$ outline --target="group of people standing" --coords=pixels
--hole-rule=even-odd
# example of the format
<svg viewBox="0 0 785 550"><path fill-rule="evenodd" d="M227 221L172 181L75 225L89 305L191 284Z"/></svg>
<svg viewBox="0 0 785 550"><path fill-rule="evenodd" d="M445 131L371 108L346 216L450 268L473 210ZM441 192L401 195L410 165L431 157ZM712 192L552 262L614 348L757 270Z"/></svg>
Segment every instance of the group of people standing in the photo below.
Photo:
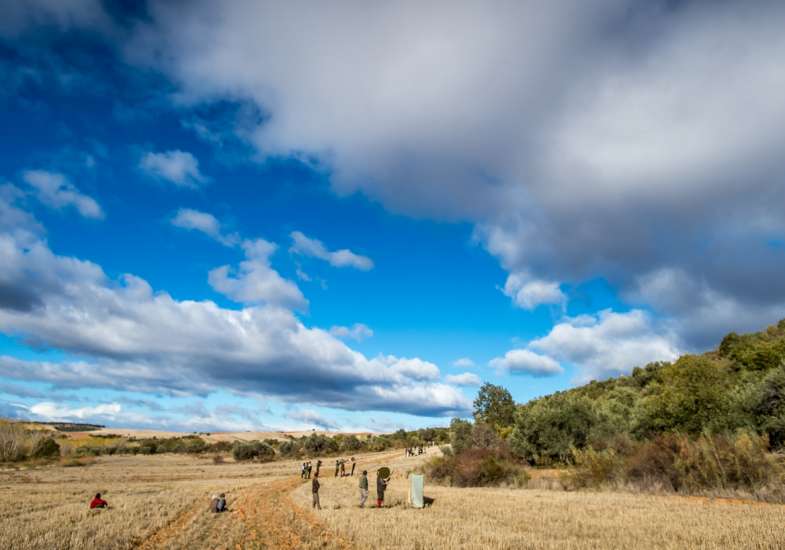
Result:
<svg viewBox="0 0 785 550"><path fill-rule="evenodd" d="M368 474L367 470L363 470L359 480L359 488L360 492L359 507L364 509L369 493L369 487ZM387 486L389 482L389 478L385 478L379 473L377 473L376 487L377 497L377 508L382 508L384 503L384 497ZM321 484L318 479L318 471L312 479L312 508L321 510L319 494ZM352 476L354 469L355 463L352 457Z"/></svg>
<svg viewBox="0 0 785 550"><path fill-rule="evenodd" d="M422 445L415 447L407 447L405 450L405 456L409 457L410 456L415 456L424 454L424 448Z"/></svg>
<svg viewBox="0 0 785 550"><path fill-rule="evenodd" d="M346 467L347 459L336 459L335 477L341 476L339 477L353 476L355 471L356 463L355 458L351 457L350 461L351 467L350 473L346 474Z"/></svg>
<svg viewBox="0 0 785 550"><path fill-rule="evenodd" d="M313 467L311 461L307 461L302 463L301 472L301 479L310 479L311 477ZM318 476L322 464L322 460L317 460L316 465L316 476Z"/></svg>

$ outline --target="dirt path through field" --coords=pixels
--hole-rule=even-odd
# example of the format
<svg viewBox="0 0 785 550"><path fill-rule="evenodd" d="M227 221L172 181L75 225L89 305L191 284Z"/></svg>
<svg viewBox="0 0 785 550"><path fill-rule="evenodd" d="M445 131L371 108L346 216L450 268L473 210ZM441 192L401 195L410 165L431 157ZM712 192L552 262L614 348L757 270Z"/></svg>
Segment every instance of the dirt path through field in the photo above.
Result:
<svg viewBox="0 0 785 550"><path fill-rule="evenodd" d="M352 549L353 545L327 526L311 509L297 506L292 499L292 491L309 481L293 476L268 478L228 494L230 511L226 514L212 514L207 510L208 502L200 499L188 505L167 524L139 544L140 550L171 549L218 548L228 550L263 549ZM386 464L395 457L401 456L402 450L361 456L363 467L370 470L374 465ZM324 478L323 485L329 487L332 482L332 471L325 467L322 471Z"/></svg>
<svg viewBox="0 0 785 550"><path fill-rule="evenodd" d="M198 500L175 517L169 524L154 533L138 546L142 550L181 548L214 548L243 550L250 549L351 549L352 545L331 530L312 513L294 505L289 493L305 482L298 477L268 480L240 490L238 495L230 502L230 513L217 515L208 512L205 501Z"/></svg>
<svg viewBox="0 0 785 550"><path fill-rule="evenodd" d="M235 506L238 515L246 526L244 540L235 544L236 549L274 548L289 549L351 549L352 545L327 527L314 513L294 505L290 493L304 482L299 478L289 478L256 488L241 497Z"/></svg>

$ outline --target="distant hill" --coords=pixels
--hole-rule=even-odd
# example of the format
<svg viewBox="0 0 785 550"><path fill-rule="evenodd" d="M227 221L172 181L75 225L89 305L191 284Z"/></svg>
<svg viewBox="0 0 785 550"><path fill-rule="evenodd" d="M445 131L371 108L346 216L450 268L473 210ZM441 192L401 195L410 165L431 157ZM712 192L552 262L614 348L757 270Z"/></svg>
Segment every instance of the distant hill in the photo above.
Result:
<svg viewBox="0 0 785 550"><path fill-rule="evenodd" d="M21 421L30 428L35 429L36 427L41 428L53 429L62 432L81 432L96 431L105 428L104 425L85 423L63 422L26 421Z"/></svg>

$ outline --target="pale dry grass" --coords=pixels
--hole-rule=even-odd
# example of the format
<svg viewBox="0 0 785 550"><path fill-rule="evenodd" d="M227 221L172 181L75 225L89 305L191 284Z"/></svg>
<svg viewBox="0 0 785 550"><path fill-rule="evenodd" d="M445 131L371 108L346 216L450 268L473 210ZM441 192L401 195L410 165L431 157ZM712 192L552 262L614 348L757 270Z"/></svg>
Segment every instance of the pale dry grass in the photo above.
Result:
<svg viewBox="0 0 785 550"><path fill-rule="evenodd" d="M426 495L436 500L431 507L421 510L406 508L406 475L422 461L418 458L404 458L401 451L359 455L359 468L371 471L371 503L375 496L375 469L385 464L394 470L384 510L357 508L357 477L333 478L328 458L323 469L322 512L310 513L310 485L296 478L297 461L262 464L215 464L207 457L171 455L101 457L87 467L46 466L28 470L0 470L0 547L19 550L80 548L165 548L169 549L262 548L314 549L355 547L362 548L430 549L623 548L784 548L785 507L759 503L623 493L501 489L463 489L426 485ZM214 492L226 492L231 513L215 515L207 512L208 498ZM114 508L92 513L86 508L91 495L101 490ZM325 525L335 530L339 536L331 535Z"/></svg>
<svg viewBox="0 0 785 550"><path fill-rule="evenodd" d="M290 475L294 465L286 463L275 463L267 465L227 463L215 466L210 460L177 455L123 456L103 457L90 466L72 468L53 466L28 470L0 470L0 498L4 504L0 509L0 532L2 536L1 548L28 549L84 548L131 548L193 506L194 513L183 534L184 538L209 543L199 538L207 531L206 522L225 522L227 531L232 530L227 517L208 514L209 495L226 491L230 508L239 489ZM88 509L89 500L97 492L101 492L113 508L93 512Z"/></svg>
<svg viewBox="0 0 785 550"><path fill-rule="evenodd" d="M401 458L389 464L398 474L391 483L385 499L389 508L358 509L357 479L326 479L323 485L321 518L359 548L389 549L586 549L590 548L667 549L703 548L710 549L750 548L763 549L785 548L785 506L743 501L603 492L571 492L530 489L454 488L426 485L425 495L434 499L434 504L423 511L406 507L406 472L413 464ZM295 503L304 507L309 506L310 496L308 487L299 487L294 494ZM375 476L371 475L369 502L375 498Z"/></svg>

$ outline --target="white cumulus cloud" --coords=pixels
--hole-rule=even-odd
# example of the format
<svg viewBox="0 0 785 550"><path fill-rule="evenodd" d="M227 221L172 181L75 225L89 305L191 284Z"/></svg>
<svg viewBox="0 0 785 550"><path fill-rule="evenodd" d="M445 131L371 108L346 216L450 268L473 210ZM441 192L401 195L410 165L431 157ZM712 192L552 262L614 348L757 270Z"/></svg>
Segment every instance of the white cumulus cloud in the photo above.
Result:
<svg viewBox="0 0 785 550"><path fill-rule="evenodd" d="M290 234L293 243L290 249L291 252L324 260L334 267L351 267L365 271L372 269L374 265L372 260L365 256L359 255L347 249L342 249L334 251L328 250L322 242L316 239L310 238L299 231L295 231Z"/></svg>
<svg viewBox="0 0 785 550"><path fill-rule="evenodd" d="M307 308L307 301L295 283L284 278L270 266L269 257L276 249L276 245L263 239L244 241L242 245L247 258L239 264L239 268L235 270L227 265L216 268L210 271L208 275L208 281L215 290L229 297L234 301L245 304L256 304L261 303L274 304L303 309Z"/></svg>
<svg viewBox="0 0 785 550"><path fill-rule="evenodd" d="M23 173L23 180L33 188L35 196L44 204L50 208L59 209L72 206L84 217L100 219L105 216L99 204L92 198L80 192L63 174L41 170L28 170Z"/></svg>
<svg viewBox="0 0 785 550"><path fill-rule="evenodd" d="M508 371L514 374L528 374L534 376L552 376L560 374L564 371L558 362L550 357L538 354L527 349L514 349L507 352L503 357L499 357L492 359L489 363L491 367Z"/></svg>
<svg viewBox="0 0 785 550"><path fill-rule="evenodd" d="M236 233L223 233L219 220L211 214L188 208L180 208L171 220L171 224L180 228L198 231L227 246L234 246L240 243L240 236Z"/></svg>
<svg viewBox="0 0 785 550"><path fill-rule="evenodd" d="M197 187L207 182L207 177L200 172L198 160L189 152L177 150L162 152L148 152L143 155L140 161L140 167L151 176L170 182L179 187Z"/></svg>

